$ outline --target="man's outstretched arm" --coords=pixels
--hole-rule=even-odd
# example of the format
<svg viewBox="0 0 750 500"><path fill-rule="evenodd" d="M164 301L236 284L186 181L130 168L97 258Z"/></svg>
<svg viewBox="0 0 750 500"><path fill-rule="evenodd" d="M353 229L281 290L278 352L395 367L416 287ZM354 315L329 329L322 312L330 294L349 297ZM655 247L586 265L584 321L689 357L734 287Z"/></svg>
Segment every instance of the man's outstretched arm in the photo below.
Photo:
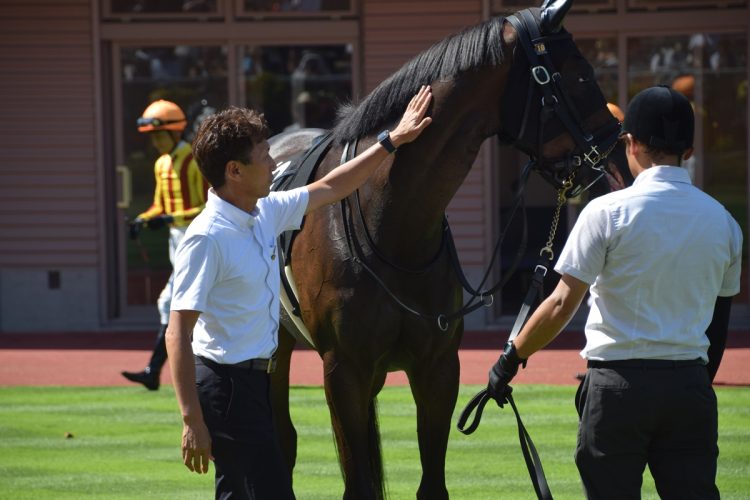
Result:
<svg viewBox="0 0 750 500"><path fill-rule="evenodd" d="M382 145L376 143L358 156L331 171L324 177L308 185L309 199L306 213L313 211L322 206L337 202L347 196L364 183L375 170L390 154ZM429 117L424 117L432 98L431 87L423 86L420 90L411 100L401 120L396 128L390 132L390 138L393 146L397 148L402 145L414 141L433 120Z"/></svg>

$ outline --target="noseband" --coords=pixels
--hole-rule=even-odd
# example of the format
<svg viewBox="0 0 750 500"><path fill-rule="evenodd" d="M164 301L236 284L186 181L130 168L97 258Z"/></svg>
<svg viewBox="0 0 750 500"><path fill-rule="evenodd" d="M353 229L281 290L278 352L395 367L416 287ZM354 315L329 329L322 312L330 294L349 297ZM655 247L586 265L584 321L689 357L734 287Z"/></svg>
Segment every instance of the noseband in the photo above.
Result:
<svg viewBox="0 0 750 500"><path fill-rule="evenodd" d="M561 85L561 75L555 69L547 49L547 44L553 41L571 37L567 32L544 35L540 33L538 22L529 10L524 10L506 18L518 33L518 42L525 52L529 64L531 77L542 94L536 149L531 159L531 166L556 188L561 189L568 185L566 196L573 197L587 190L605 174L605 161L617 143L622 128L618 125L605 127L605 133L598 139L584 129L578 113L572 101ZM542 156L543 136L544 125L555 114L575 141L576 147L572 153L559 160L544 160ZM516 143L522 138L529 121L531 99L533 92L529 90L524 109L522 123ZM581 175L581 167L587 167L598 172L594 180L583 185Z"/></svg>

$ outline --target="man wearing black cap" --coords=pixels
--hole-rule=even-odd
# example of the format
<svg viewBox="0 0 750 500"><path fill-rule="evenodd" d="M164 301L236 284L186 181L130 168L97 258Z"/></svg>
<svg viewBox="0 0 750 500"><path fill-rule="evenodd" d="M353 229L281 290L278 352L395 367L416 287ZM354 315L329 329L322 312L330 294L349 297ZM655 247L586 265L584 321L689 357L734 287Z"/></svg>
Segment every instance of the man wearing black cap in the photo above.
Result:
<svg viewBox="0 0 750 500"><path fill-rule="evenodd" d="M715 482L717 458L717 401L711 385L724 351L732 296L739 293L742 237L739 226L721 204L692 185L688 173L678 165L692 155L694 116L688 99L668 87L652 87L637 94L630 103L623 125L629 167L635 179L633 186L592 200L582 211L554 269L563 276L553 293L542 303L490 371L488 392L500 405L504 403L510 381L529 356L546 345L568 324L588 290L594 300L585 327L586 345L581 354L588 362L588 369L576 396L576 407L580 416L576 461L588 499L639 499L643 473L648 464L661 499L719 499Z"/></svg>

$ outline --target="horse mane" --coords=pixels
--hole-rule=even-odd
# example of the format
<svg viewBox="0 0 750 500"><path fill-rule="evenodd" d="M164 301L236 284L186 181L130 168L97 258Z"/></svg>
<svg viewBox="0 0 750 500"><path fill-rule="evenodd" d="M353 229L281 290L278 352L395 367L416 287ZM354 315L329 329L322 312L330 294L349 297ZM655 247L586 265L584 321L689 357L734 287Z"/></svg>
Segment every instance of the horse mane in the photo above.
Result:
<svg viewBox="0 0 750 500"><path fill-rule="evenodd" d="M394 122L400 118L409 102L421 85L426 85L438 80L452 79L464 72L480 68L502 64L504 47L502 34L503 18L497 17L445 38L413 58L373 90L359 105L347 104L340 107L338 113L338 122L333 131L334 142L341 144L375 133L385 126Z"/></svg>

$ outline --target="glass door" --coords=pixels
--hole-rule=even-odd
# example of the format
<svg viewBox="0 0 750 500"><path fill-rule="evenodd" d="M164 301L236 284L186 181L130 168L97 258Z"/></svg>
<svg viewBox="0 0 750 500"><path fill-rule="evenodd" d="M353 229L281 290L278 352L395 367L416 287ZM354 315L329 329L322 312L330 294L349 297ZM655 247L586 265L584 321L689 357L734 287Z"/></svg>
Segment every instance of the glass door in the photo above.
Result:
<svg viewBox="0 0 750 500"><path fill-rule="evenodd" d="M694 32L657 37L630 37L627 41L628 72L627 77L628 100L644 88L654 85L667 85L684 94L691 101L695 114L694 154L684 165L690 173L695 185L722 203L745 231L748 227L747 176L748 154L748 116L747 69L748 41L746 33L713 33ZM743 283L747 283L748 260L747 255L748 242L746 237L743 249ZM742 287L740 295L733 300L735 304L748 304L747 287Z"/></svg>
<svg viewBox="0 0 750 500"><path fill-rule="evenodd" d="M156 317L156 301L171 272L168 250L169 229L165 227L151 231L144 227L134 239L130 236L127 223L149 208L153 202L155 182L154 164L160 154L152 145L148 134L137 132L137 120L151 102L160 99L172 101L182 108L188 120L182 139L190 142L201 119L228 104L227 48L221 46L172 45L168 46L119 46L114 48L115 74L115 111L116 157L119 171L129 178L132 187L128 203L120 203L118 207L120 223L119 239L120 271L124 279L120 280L120 302L124 317L134 319Z"/></svg>

